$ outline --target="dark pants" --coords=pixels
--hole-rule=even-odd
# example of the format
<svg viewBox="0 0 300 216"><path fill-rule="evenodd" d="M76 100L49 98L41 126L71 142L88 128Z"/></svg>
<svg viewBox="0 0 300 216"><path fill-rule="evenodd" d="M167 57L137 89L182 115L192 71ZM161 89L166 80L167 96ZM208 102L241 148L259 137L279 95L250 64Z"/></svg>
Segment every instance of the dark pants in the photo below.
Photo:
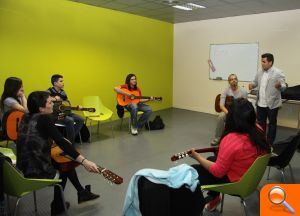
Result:
<svg viewBox="0 0 300 216"><path fill-rule="evenodd" d="M196 169L198 173L198 177L200 185L209 185L218 184L229 183L230 181L227 176L227 175L221 178L218 178L213 175L206 169L199 164L195 164L191 166ZM220 194L219 192L209 191L208 190L208 195L213 198L219 195ZM216 156L211 156L206 159L215 162L217 158Z"/></svg>
<svg viewBox="0 0 300 216"><path fill-rule="evenodd" d="M151 182L142 176L138 183L138 190L140 205L140 210L143 216L181 216L185 215L190 216L199 216L203 210L205 203L206 205L206 199L204 199L200 186L198 186L195 192L192 192L184 186L178 189L169 188L168 186L160 184L156 184ZM192 165L197 171L200 177L198 177L200 185L208 185L226 183L230 182L227 176L220 178L215 177L199 164ZM208 195L212 198L207 200L208 201L220 194L217 192L209 191ZM215 161L217 157L209 157L208 160Z"/></svg>
<svg viewBox="0 0 300 216"><path fill-rule="evenodd" d="M76 114L72 113L68 115L63 119L57 121L57 123L61 123L65 125L66 127L66 138L74 144L76 135L79 133L84 123L84 119L80 116Z"/></svg>
<svg viewBox="0 0 300 216"><path fill-rule="evenodd" d="M60 179L62 179L62 181L60 184L64 190L66 184L68 178L79 193L80 192L84 190L84 189L80 183L75 168L67 172L64 172L60 173ZM54 196L53 205L52 203L51 207L54 208L62 210L64 205L63 202L61 192L59 188L60 187L55 186L54 189Z"/></svg>
<svg viewBox="0 0 300 216"><path fill-rule="evenodd" d="M150 106L144 103L140 103L136 104L128 104L125 108L130 112L131 116L131 121L132 127L137 128L142 128L148 120L152 112L152 110ZM138 111L142 111L143 113L139 119L138 121L137 119L137 115Z"/></svg>
<svg viewBox="0 0 300 216"><path fill-rule="evenodd" d="M205 205L203 195L199 186L196 190L197 191L193 192L183 186L177 189L170 188L166 185L153 183L144 177L141 177L138 182L138 192L140 204L140 210L143 216L185 216L183 215L192 216L199 216L201 213Z"/></svg>
<svg viewBox="0 0 300 216"><path fill-rule="evenodd" d="M276 137L277 123L277 117L279 108L271 109L270 109L267 107L261 107L257 106L257 120L258 122L264 129L266 132L267 118L269 122L267 134L267 139L268 143L272 145L273 144Z"/></svg>

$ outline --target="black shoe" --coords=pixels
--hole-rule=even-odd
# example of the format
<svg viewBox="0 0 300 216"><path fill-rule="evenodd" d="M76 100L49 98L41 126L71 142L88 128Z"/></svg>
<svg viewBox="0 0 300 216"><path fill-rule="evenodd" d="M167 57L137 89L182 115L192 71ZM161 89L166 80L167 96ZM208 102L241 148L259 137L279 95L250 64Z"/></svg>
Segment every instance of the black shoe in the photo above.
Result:
<svg viewBox="0 0 300 216"><path fill-rule="evenodd" d="M100 197L100 195L95 194L91 192L90 184L89 186L88 184L83 191L77 193L78 195L78 204L82 203L83 202L96 199Z"/></svg>
<svg viewBox="0 0 300 216"><path fill-rule="evenodd" d="M64 205L63 207L62 203L57 204L56 202L52 201L51 206L51 216L57 215L61 214L65 212ZM69 202L65 202L65 205L68 210L70 206L70 203Z"/></svg>

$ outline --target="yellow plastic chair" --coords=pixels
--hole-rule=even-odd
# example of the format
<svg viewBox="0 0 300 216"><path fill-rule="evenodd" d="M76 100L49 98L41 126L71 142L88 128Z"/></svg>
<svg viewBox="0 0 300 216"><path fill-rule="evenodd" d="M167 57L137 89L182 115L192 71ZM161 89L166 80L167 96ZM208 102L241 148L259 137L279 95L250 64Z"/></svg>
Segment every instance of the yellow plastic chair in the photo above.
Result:
<svg viewBox="0 0 300 216"><path fill-rule="evenodd" d="M99 126L100 122L106 121L108 120L112 121L112 117L113 113L111 110L104 106L101 100L98 96L87 96L83 98L83 105L84 107L95 108L96 110L95 112L91 112L83 111L84 115L86 118L86 123L89 119L90 121L90 141L91 143L92 131L92 121L96 121L98 122L97 129L97 135L99 132ZM113 124L111 124L112 136L114 136L113 129Z"/></svg>
<svg viewBox="0 0 300 216"><path fill-rule="evenodd" d="M4 193L8 195L8 196L12 196L17 197L17 201L15 206L14 215L16 216L17 214L18 206L21 199L25 196L33 192L34 198L35 213L37 213L37 208L36 195L35 191L44 188L48 186L57 186L60 188L64 204L65 202L64 197L63 190L60 184L58 184L62 181L59 179L36 179L26 178L12 165L7 161L4 161L3 166L3 177ZM67 209L65 205L65 211L67 214ZM9 202L8 205L9 207Z"/></svg>

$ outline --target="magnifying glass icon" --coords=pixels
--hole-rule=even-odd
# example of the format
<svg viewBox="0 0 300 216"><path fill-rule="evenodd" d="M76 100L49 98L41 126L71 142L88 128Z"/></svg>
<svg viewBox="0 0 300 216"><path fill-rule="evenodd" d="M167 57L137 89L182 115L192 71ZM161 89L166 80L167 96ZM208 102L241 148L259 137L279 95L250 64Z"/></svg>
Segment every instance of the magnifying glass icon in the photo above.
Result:
<svg viewBox="0 0 300 216"><path fill-rule="evenodd" d="M295 210L285 201L286 197L286 194L284 190L279 186L273 186L275 187L271 188L268 194L268 195L270 202L276 205L283 204L290 213L295 214Z"/></svg>

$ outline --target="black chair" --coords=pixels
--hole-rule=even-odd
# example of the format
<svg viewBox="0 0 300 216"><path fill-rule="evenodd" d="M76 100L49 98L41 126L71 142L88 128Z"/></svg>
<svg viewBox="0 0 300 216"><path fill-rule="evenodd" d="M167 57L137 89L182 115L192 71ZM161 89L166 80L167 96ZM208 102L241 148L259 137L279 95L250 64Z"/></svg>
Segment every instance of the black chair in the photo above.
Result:
<svg viewBox="0 0 300 216"><path fill-rule="evenodd" d="M269 166L267 180L269 180L269 176L271 167L275 167L276 168L280 171L281 175L281 181L285 183L285 169L288 165L290 167L289 168L292 180L294 183L294 177L292 169L290 162L294 155L300 143L300 133L299 131L296 135L292 136L287 139L283 141L278 142L274 144L273 145L273 152L278 155L271 157L268 166Z"/></svg>

